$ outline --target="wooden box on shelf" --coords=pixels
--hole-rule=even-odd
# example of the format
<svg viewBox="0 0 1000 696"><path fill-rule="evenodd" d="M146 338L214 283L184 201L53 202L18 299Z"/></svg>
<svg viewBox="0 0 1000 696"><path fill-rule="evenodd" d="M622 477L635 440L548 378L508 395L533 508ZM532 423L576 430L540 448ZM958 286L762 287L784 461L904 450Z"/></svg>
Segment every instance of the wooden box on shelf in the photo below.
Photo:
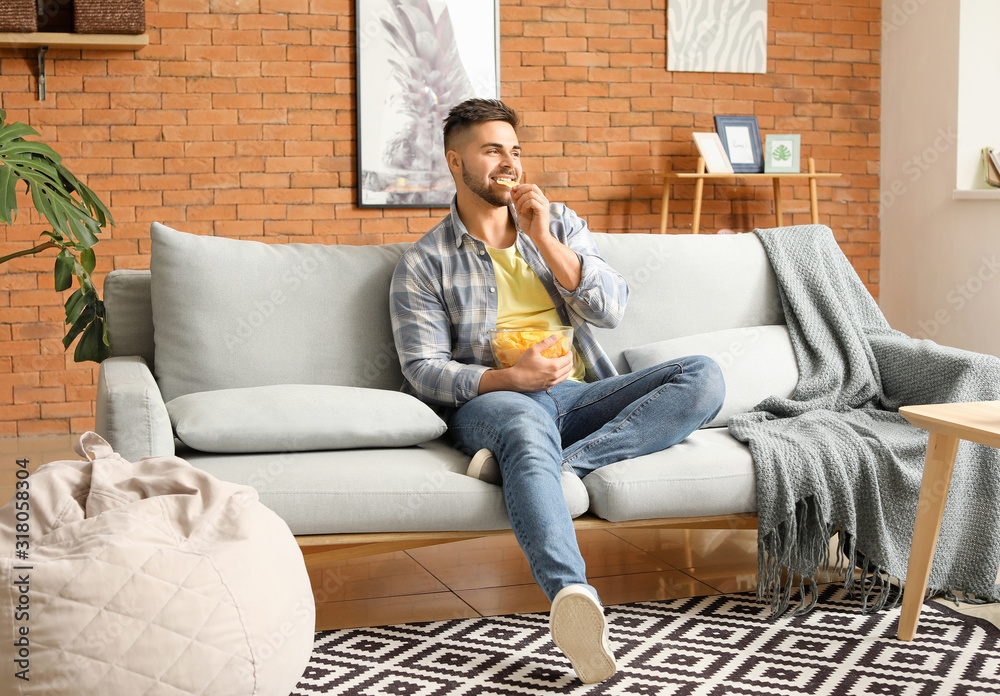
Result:
<svg viewBox="0 0 1000 696"><path fill-rule="evenodd" d="M37 7L36 0L1 0L0 5L0 32L34 32L38 30L37 19Z"/></svg>
<svg viewBox="0 0 1000 696"><path fill-rule="evenodd" d="M74 18L75 32L83 34L141 34L145 32L144 0L74 0L75 9Z"/></svg>

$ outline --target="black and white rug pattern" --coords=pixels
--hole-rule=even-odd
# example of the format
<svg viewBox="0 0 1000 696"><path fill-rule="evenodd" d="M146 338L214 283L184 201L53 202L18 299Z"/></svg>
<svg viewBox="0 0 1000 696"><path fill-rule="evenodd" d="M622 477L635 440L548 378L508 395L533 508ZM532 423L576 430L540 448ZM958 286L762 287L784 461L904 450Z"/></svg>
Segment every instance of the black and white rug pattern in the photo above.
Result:
<svg viewBox="0 0 1000 696"><path fill-rule="evenodd" d="M327 694L362 696L509 696L528 694L612 694L650 696L983 696L1000 694L1000 631L987 622L967 617L935 603L924 605L916 640L904 643L895 639L899 608L871 616L858 613L859 600L844 595L840 585L826 585L815 610L801 617L768 618L768 608L751 593L711 596L612 606L606 609L619 670L609 682L585 686L575 676L566 658L551 644L547 614L527 614L318 632L311 660L292 696Z"/></svg>

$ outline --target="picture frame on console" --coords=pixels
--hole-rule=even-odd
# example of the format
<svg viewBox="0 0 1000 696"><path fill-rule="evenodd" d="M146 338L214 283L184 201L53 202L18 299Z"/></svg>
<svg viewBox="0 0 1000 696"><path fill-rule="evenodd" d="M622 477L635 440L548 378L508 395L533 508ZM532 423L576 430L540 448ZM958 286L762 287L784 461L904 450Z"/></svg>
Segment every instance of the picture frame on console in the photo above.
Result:
<svg viewBox="0 0 1000 696"><path fill-rule="evenodd" d="M764 161L761 137L756 116L740 116L716 115L714 119L717 132L722 142L730 162L735 173L760 173L764 171Z"/></svg>
<svg viewBox="0 0 1000 696"><path fill-rule="evenodd" d="M443 120L453 106L471 97L494 99L500 98L499 55L499 1L493 0L356 0L357 59L356 64L357 104L357 202L360 207L449 207L456 189L444 157L442 134Z"/></svg>
<svg viewBox="0 0 1000 696"><path fill-rule="evenodd" d="M733 173L733 169L720 139L717 133L694 132L692 135L700 155L704 161L707 173Z"/></svg>
<svg viewBox="0 0 1000 696"><path fill-rule="evenodd" d="M767 134L765 141L765 173L799 173L801 166L800 161L801 147L799 134Z"/></svg>

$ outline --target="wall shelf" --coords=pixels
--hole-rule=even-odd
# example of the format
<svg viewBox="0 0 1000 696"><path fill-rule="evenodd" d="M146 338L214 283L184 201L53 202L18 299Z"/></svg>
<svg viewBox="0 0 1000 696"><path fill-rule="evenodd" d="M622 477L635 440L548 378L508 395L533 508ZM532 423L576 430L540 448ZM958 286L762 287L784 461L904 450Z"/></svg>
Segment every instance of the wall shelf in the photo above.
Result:
<svg viewBox="0 0 1000 696"><path fill-rule="evenodd" d="M954 189L952 198L955 200L1000 200L1000 189L995 188L993 189Z"/></svg>
<svg viewBox="0 0 1000 696"><path fill-rule="evenodd" d="M44 32L23 33L13 32L0 33L0 48L39 48L45 46L52 48L67 48L113 50L137 50L149 44L149 39L147 34L128 35L124 34L87 34Z"/></svg>
<svg viewBox="0 0 1000 696"><path fill-rule="evenodd" d="M0 48L33 48L37 49L38 65L38 91L40 100L46 100L45 82L45 55L50 48L63 49L74 49L135 51L148 45L149 39L147 34L89 34L46 32L2 32L0 36Z"/></svg>

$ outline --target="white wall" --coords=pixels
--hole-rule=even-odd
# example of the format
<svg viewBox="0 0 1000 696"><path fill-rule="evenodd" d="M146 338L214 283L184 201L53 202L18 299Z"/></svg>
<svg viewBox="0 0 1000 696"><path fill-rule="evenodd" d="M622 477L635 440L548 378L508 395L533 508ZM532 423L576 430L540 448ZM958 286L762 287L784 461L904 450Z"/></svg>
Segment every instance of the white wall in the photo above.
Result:
<svg viewBox="0 0 1000 696"><path fill-rule="evenodd" d="M958 97L960 45L960 3L955 0L884 0L883 13L881 160L881 247L880 306L893 327L911 335L966 349L1000 355L1000 198L981 200L957 200L952 197L956 188L959 132ZM995 60L977 67L999 88ZM996 0L962 0L988 3Z"/></svg>
<svg viewBox="0 0 1000 696"><path fill-rule="evenodd" d="M991 189L984 179L982 148L987 145L1000 149L1000 56L997 52L996 32L1000 25L1000 3L995 0L961 0L959 35L959 88L957 182L957 189Z"/></svg>

